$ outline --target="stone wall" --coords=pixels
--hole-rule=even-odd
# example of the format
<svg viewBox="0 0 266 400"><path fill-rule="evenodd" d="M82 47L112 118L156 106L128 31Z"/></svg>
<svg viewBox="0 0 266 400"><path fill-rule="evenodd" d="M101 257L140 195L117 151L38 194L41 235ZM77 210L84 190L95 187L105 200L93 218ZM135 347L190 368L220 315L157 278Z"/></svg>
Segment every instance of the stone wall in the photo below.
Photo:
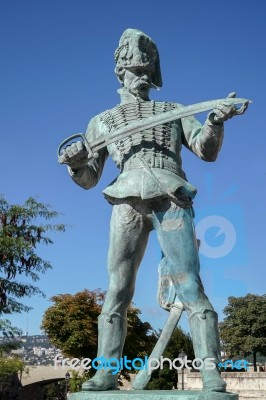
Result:
<svg viewBox="0 0 266 400"><path fill-rule="evenodd" d="M230 392L239 394L239 400L266 400L266 372L223 372L222 375L227 384L227 391ZM201 378L199 372L189 372L185 371L184 376L184 390L201 390L202 386ZM181 390L182 382L182 376L180 371L178 377L178 386Z"/></svg>

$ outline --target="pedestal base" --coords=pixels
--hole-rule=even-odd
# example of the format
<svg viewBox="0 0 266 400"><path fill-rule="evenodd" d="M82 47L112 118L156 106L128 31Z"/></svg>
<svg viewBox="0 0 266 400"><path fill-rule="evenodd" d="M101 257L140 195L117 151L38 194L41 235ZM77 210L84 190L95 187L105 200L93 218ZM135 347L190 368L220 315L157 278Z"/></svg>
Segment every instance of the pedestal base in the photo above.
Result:
<svg viewBox="0 0 266 400"><path fill-rule="evenodd" d="M200 391L196 391L164 390L114 390L112 391L95 391L79 392L71 394L68 398L70 400L238 400L238 395L231 393L208 392Z"/></svg>

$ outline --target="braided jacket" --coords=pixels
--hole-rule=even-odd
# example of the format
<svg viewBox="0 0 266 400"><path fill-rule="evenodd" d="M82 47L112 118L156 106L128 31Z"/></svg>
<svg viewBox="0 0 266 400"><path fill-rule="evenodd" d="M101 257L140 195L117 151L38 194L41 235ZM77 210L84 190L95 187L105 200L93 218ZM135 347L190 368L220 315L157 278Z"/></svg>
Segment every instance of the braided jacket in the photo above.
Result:
<svg viewBox="0 0 266 400"><path fill-rule="evenodd" d="M92 159L84 166L74 171L69 167L69 172L74 182L85 189L89 189L96 185L101 176L106 159L109 154L120 170L120 174L103 192L106 198L110 201L115 198L139 197L144 200L162 196L168 193L174 194L178 191L192 199L196 193L196 188L188 182L182 167L181 151L183 145L190 150L200 158L206 161L215 161L223 141L223 124L213 125L209 119L202 125L194 116L190 116L145 130L111 144L100 151L98 159ZM121 101L119 105L92 118L87 128L86 137L89 142L102 136L111 134L117 129L135 120L151 116L183 106L177 103L150 101L141 101L128 93L122 93Z"/></svg>

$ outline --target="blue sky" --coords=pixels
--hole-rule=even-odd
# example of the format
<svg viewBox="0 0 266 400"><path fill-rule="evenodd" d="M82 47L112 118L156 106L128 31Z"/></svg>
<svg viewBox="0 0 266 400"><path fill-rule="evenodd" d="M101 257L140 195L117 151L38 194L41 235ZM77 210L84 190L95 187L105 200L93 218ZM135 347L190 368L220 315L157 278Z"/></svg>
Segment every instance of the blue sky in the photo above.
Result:
<svg viewBox="0 0 266 400"><path fill-rule="evenodd" d="M65 168L57 163L56 148L64 138L75 133L85 131L88 121L98 113L116 105L120 101L116 92L119 87L114 71L113 54L123 31L128 27L141 29L153 38L159 48L164 85L160 91L152 93L152 99L190 104L206 100L225 97L234 90L238 96L252 99L253 103L245 114L226 123L224 145L216 163L205 163L187 151L183 150L183 165L189 180L199 189L194 205L196 213L196 225L203 221L204 246L201 255L202 275L206 291L222 321L222 311L230 295L241 296L249 293L265 294L265 238L266 214L264 208L266 168L265 161L265 56L265 2L258 0L247 2L226 0L222 2L203 0L168 0L164 2L153 0L118 1L60 0L2 0L0 4L1 56L1 120L1 155L0 159L1 191L10 203L22 203L30 196L35 196L63 214L59 221L72 226L65 233L54 236L54 245L39 249L40 255L53 264L53 269L42 276L37 285L46 293L46 299L37 296L24 300L34 308L28 315L13 315L10 320L25 331L28 323L29 334L40 333L40 325L43 313L51 304L48 298L59 293L74 293L84 289L107 288L108 282L106 269L109 223L111 207L104 199L101 192L116 176L118 171L110 159L97 187L87 192L72 182ZM155 234L151 234L148 248L139 272L134 302L141 309L143 320L149 321L155 329L163 327L167 314L156 302L157 268L160 258L160 251ZM182 317L181 325L187 330L186 318ZM203 122L207 114L202 114L198 118Z"/></svg>

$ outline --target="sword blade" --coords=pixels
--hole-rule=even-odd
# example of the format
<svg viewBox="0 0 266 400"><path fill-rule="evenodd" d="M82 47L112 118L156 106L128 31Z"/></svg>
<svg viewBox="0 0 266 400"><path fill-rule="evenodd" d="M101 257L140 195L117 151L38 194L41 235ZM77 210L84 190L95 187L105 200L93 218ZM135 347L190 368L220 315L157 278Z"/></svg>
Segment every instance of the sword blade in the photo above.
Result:
<svg viewBox="0 0 266 400"><path fill-rule="evenodd" d="M152 361L152 359L160 360L167 345L178 322L181 316L183 309L182 303L178 302L173 305L171 309L166 323L154 348L148 359L148 363L151 367L155 367L156 360ZM132 383L132 388L135 390L142 390L148 383L151 377L153 370L143 369L136 376Z"/></svg>
<svg viewBox="0 0 266 400"><path fill-rule="evenodd" d="M242 98L228 98L224 99L220 99L207 101L186 106L175 109L159 114L148 117L132 122L127 125L120 128L113 133L107 136L98 139L89 143L90 149L95 152L117 141L125 138L142 131L166 123L196 114L203 112L209 111L225 102L229 102L233 105L248 103L252 102L251 100Z"/></svg>

